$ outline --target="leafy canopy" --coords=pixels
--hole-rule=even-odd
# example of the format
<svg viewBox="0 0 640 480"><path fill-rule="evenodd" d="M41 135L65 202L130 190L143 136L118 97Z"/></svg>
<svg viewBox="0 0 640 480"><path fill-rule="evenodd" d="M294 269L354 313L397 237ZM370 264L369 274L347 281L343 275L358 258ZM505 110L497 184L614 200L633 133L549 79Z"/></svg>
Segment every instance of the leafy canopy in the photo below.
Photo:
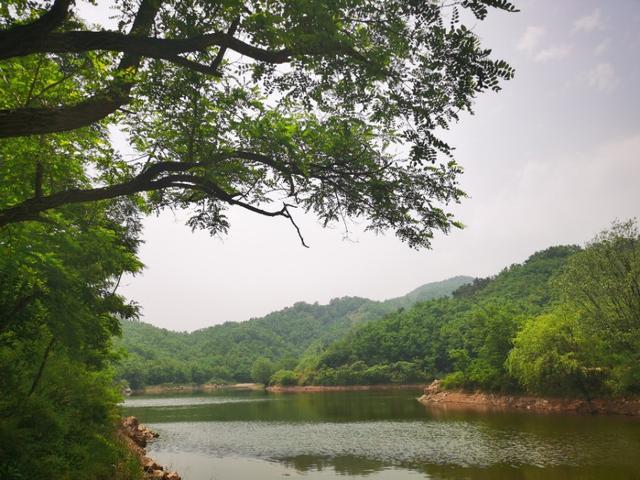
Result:
<svg viewBox="0 0 640 480"><path fill-rule="evenodd" d="M23 192L0 209L0 225L44 217L60 206L147 192L151 207L184 207L193 210L189 225L223 234L229 227L224 209L236 205L259 214L292 219L293 206L315 213L325 225L349 217L362 219L371 231L390 230L413 247L428 247L435 230L445 231L460 225L445 208L465 196L457 185L461 169L451 157L452 148L436 136L471 107L476 93L500 89L500 82L514 76L512 68L502 60L494 60L462 19L484 19L490 8L516 11L506 0L466 0L446 5L433 1L391 0L291 0L272 2L257 0L118 0L119 27L114 31L91 29L82 23L71 0L56 0L46 11L46 4L13 0L0 10L0 138L94 130L115 122L123 126L141 157L124 162L114 155L98 165L107 175L80 188L62 187L46 192ZM49 80L45 84L37 78L39 68L47 68ZM83 166L96 164L88 157Z"/></svg>

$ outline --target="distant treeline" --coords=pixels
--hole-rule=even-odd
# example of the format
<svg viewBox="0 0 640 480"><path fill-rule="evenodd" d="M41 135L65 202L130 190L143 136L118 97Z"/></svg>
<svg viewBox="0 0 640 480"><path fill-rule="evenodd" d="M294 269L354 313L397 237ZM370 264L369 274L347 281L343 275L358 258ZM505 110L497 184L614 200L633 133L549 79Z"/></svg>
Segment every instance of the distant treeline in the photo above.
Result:
<svg viewBox="0 0 640 480"><path fill-rule="evenodd" d="M264 317L243 322L230 322L194 332L189 334L170 331L137 321L123 321L123 337L117 343L127 354L118 365L118 376L133 388L168 383L227 383L252 381L257 378L268 381L272 373L279 370L293 370L301 358L322 351L334 341L342 337L355 326L379 319L402 308L407 308L420 301L447 296L462 285L472 281L471 277L460 276L443 281L426 284L404 296L382 302L354 297L345 297L332 300L328 305L311 304L299 302L288 308L270 314Z"/></svg>

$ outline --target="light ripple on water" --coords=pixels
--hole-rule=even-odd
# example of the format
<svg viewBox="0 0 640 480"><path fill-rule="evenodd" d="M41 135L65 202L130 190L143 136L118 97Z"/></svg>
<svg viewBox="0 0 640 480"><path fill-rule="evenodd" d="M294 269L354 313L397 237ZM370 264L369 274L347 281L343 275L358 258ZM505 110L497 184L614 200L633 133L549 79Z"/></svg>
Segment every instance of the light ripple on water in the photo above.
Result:
<svg viewBox="0 0 640 480"><path fill-rule="evenodd" d="M122 405L126 408L161 407L185 407L201 405L239 403L268 401L268 398L258 398L226 397L202 396L204 397L185 396L183 397L127 397Z"/></svg>
<svg viewBox="0 0 640 480"><path fill-rule="evenodd" d="M526 464L540 466L575 465L594 459L586 441L579 438L540 438L534 433L495 430L466 422L452 422L387 421L381 422L323 423L251 422L188 422L151 424L152 428L161 434L160 439L150 446L150 451L201 453L218 457L231 456L253 457L268 460L289 458L304 455L327 457L349 456L379 460L390 465L406 465L424 462L431 464L486 467L498 463L516 465Z"/></svg>

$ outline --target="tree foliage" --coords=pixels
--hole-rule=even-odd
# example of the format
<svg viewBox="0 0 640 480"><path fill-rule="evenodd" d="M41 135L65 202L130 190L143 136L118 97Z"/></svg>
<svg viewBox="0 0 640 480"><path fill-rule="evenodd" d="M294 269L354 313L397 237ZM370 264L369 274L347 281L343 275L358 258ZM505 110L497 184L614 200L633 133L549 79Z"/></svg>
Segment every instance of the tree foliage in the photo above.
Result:
<svg viewBox="0 0 640 480"><path fill-rule="evenodd" d="M0 477L9 479L34 478L124 478L135 473L135 461L126 459L130 454L114 435L120 397L114 385L110 366L115 359L110 339L120 331L119 319L135 317L136 308L115 292L121 274L138 272L141 265L135 255L137 246L135 217L124 220L131 206L122 201L85 206L71 205L55 213L55 223L19 223L0 229ZM2 185L3 191L24 189L24 182L32 179L29 171L22 179L19 174L24 173L13 160L29 145L20 140L13 140L11 149L6 142L2 166L12 173L15 183ZM62 168L51 171L54 181L70 182L83 180ZM64 141L48 140L47 147L53 150L64 147Z"/></svg>
<svg viewBox="0 0 640 480"><path fill-rule="evenodd" d="M264 384L268 384L270 379L274 372L274 366L272 362L268 359L263 357L258 357L253 363L251 370L251 377L254 382Z"/></svg>
<svg viewBox="0 0 640 480"><path fill-rule="evenodd" d="M588 395L596 391L589 392L585 381L587 372L583 362L583 356L586 345L577 335L577 314L564 307L527 321L514 339L514 347L508 357L506 365L509 372L527 391L540 394L574 394L578 392Z"/></svg>
<svg viewBox="0 0 640 480"><path fill-rule="evenodd" d="M616 222L581 249L574 246L553 247L535 254L522 264L510 266L494 277L480 279L462 286L449 299L431 300L354 329L322 350L311 352L296 367L297 383L341 384L409 381L413 378L443 378L444 387L532 393L536 394L591 397L599 395L637 393L640 389L640 324L639 320L640 308L640 237L635 219L624 222ZM389 373L405 362L408 366L394 377Z"/></svg>
<svg viewBox="0 0 640 480"><path fill-rule="evenodd" d="M483 19L491 8L515 11L508 1L468 0L446 7L437 2L351 0L343 2L313 0L284 2L187 0L120 0L118 30L93 30L82 23L72 1L56 0L48 11L32 7L32 3L14 2L0 13L0 63L4 103L0 107L0 138L97 129L115 121L124 127L141 158L124 163L114 158L102 167L111 173L107 182L91 182L81 188L57 188L38 196L26 191L0 209L0 225L48 216L50 211L67 204L88 202L145 192L152 207L186 207L194 213L188 224L221 234L229 228L224 209L235 205L259 214L293 220L291 208L298 207L317 215L325 225L350 217L365 219L368 230L390 230L413 247L428 246L434 232L461 225L444 209L464 196L457 183L461 169L451 157L452 148L435 135L471 108L474 96L486 90L499 90L501 81L513 77L513 69L503 61L492 59L475 34L460 20L466 10L472 18ZM54 81L40 85L35 65L45 64ZM30 82L28 101L16 91Z"/></svg>

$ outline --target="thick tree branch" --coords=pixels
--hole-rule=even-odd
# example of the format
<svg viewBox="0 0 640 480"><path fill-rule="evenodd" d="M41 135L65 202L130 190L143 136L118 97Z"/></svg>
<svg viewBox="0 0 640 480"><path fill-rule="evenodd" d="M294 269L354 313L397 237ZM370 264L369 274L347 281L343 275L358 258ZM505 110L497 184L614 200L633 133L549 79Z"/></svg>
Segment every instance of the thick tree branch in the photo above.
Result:
<svg viewBox="0 0 640 480"><path fill-rule="evenodd" d="M227 47L220 47L218 52L211 65L212 71L218 72L227 50ZM240 17L236 17L231 24L227 32L227 36L233 37L239 25L240 21Z"/></svg>
<svg viewBox="0 0 640 480"><path fill-rule="evenodd" d="M38 19L28 24L14 26L6 30L0 31L0 45L4 48L10 49L16 47L28 37L42 37L55 29L62 24L68 15L70 6L74 0L55 0L50 10L49 10Z"/></svg>
<svg viewBox="0 0 640 480"><path fill-rule="evenodd" d="M264 164L288 176L302 173L295 169L289 169L265 155L239 150L216 155L206 162L173 162L169 161L153 163L129 181L109 186L90 189L72 189L44 196L40 192L33 197L13 206L0 211L0 227L23 221L42 220L41 214L45 212L65 205L111 199L123 196L172 188L200 191L211 197L261 215L272 217L281 216L287 218L295 228L303 245L307 246L296 223L289 212L290 205L285 204L280 210L266 210L239 199L237 194L226 191L207 178L189 172L195 168L210 168L215 162L231 158L239 158Z"/></svg>
<svg viewBox="0 0 640 480"><path fill-rule="evenodd" d="M103 119L130 100L126 94L108 91L97 94L78 104L58 107L44 108L25 108L5 110L0 110L0 138L4 138L67 131L83 127Z"/></svg>
<svg viewBox="0 0 640 480"><path fill-rule="evenodd" d="M24 108L4 110L0 110L0 138L14 137L68 131L87 126L103 119L125 104L129 102L129 93L134 83L120 81L110 88L74 105L45 108ZM131 35L148 34L161 3L161 0L143 0L139 8L131 28ZM134 52L126 52L119 63L118 70L135 69L139 66L142 57ZM37 35L34 40L47 43L48 35L44 40ZM4 46L0 50L5 50Z"/></svg>
<svg viewBox="0 0 640 480"><path fill-rule="evenodd" d="M78 53L99 50L120 52L152 58L169 59L180 54L203 50L215 46L236 51L241 54L257 60L269 63L284 63L290 60L292 52L286 49L276 50L270 50L251 45L224 32L215 32L186 39L169 39L149 37L110 31L70 31L52 33L43 38L37 37L23 41L20 45L4 46L0 49L0 59L29 55L37 53Z"/></svg>
<svg viewBox="0 0 640 480"><path fill-rule="evenodd" d="M185 171L194 166L194 164L186 164L175 162L161 162L153 165L128 182L91 189L71 189L45 196L31 198L13 206L0 211L0 227L13 223L28 220L37 220L39 215L46 211L70 204L80 203L104 200L130 195L142 192L158 190L170 186L165 183L156 182L157 177L162 174L173 171Z"/></svg>
<svg viewBox="0 0 640 480"><path fill-rule="evenodd" d="M219 76L219 69L227 49L261 62L279 64L289 62L294 55L312 55L345 54L364 61L360 55L348 46L321 46L296 50L287 49L271 50L249 44L235 37L240 21L237 17L226 32L219 31L184 39L167 39L148 36L162 0L142 0L129 34L112 31L77 31L57 32L51 31L56 25L51 21L45 24L22 31L19 41L0 42L0 60L18 56L51 53L59 54L76 53L98 50L124 53L118 67L120 71L139 68L142 58L161 59L204 74ZM68 131L89 125L104 118L129 102L129 94L134 82L118 80L113 86L74 105L38 109L25 107L0 111L0 138L14 137ZM203 51L212 47L219 47L218 53L209 66L187 58L184 53ZM65 17L69 2L60 1L55 4L58 20L63 8Z"/></svg>
<svg viewBox="0 0 640 480"><path fill-rule="evenodd" d="M149 166L138 175L129 181L104 187L89 189L71 189L45 196L34 197L0 211L0 227L13 223L30 220L39 220L42 213L65 205L111 199L143 192L154 191L175 186L176 181L191 182L191 187L207 187L207 193L215 195L219 199L232 203L234 202L233 197L210 182L205 185L204 180L194 175L175 175L181 172L185 172L195 167L205 166L200 163L170 162L159 162Z"/></svg>
<svg viewBox="0 0 640 480"><path fill-rule="evenodd" d="M168 61L177 65L183 66L187 68L207 75L211 75L216 77L220 77L220 73L217 67L211 65L206 65L193 61L181 56L177 55L164 58Z"/></svg>

